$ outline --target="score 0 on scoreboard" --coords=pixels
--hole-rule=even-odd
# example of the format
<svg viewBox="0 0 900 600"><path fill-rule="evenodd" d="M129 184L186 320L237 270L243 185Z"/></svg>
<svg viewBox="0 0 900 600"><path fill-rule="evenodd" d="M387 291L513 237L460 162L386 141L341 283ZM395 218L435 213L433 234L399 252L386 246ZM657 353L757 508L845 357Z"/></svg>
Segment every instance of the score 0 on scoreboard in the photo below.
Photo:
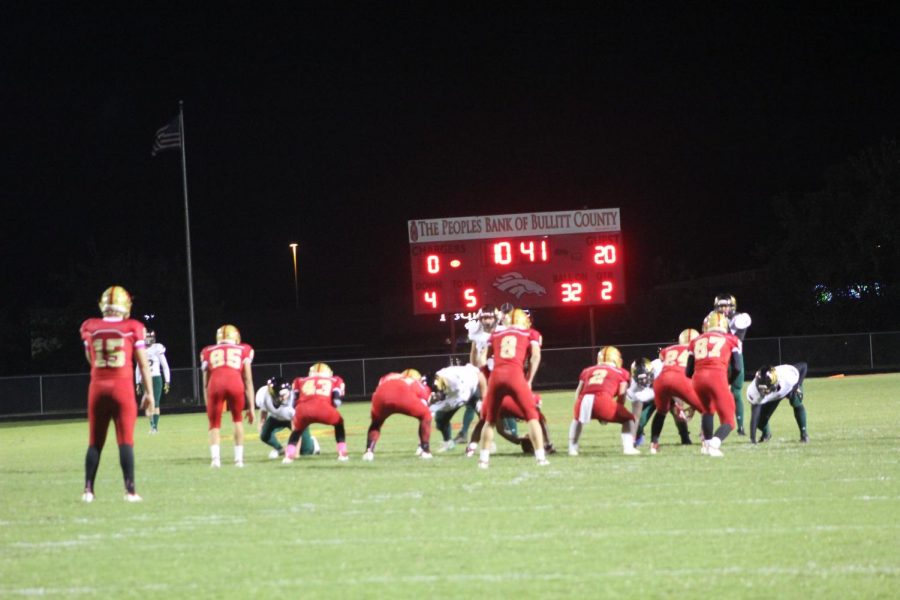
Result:
<svg viewBox="0 0 900 600"><path fill-rule="evenodd" d="M531 308L625 304L624 257L619 208L436 219L408 220L414 314L429 314L473 311L484 305L499 305L508 302L516 306Z"/></svg>

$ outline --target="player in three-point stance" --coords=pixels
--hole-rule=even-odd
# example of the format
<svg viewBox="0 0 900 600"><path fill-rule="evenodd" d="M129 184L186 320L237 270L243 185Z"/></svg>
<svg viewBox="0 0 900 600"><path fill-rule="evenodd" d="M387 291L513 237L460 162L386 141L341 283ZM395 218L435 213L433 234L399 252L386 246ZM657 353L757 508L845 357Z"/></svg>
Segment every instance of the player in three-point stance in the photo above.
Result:
<svg viewBox="0 0 900 600"><path fill-rule="evenodd" d="M164 345L157 342L155 332L147 329L146 338L146 351L153 383L155 406L153 413L149 417L151 434L158 434L158 425L160 417L160 406L162 395L169 393L170 385L170 369L165 355L166 349ZM138 396L142 393L141 384L143 380L139 367L135 367L135 380L138 387Z"/></svg>
<svg viewBox="0 0 900 600"><path fill-rule="evenodd" d="M410 416L419 420L419 444L415 453L423 459L432 459L429 443L431 431L432 416L427 404L432 392L417 369L407 369L399 373L389 373L381 378L372 398L371 409L371 422L367 435L367 448L362 458L366 461L373 461L375 447L380 437L380 430L385 420L391 415L397 413Z"/></svg>
<svg viewBox="0 0 900 600"><path fill-rule="evenodd" d="M540 363L540 351L542 340L540 334L531 328L531 320L528 312L520 308L514 308L509 315L510 326L496 329L491 335L489 353L494 359L494 368L488 381L488 386L482 409L482 417L486 422L481 434L479 468L488 468L494 430L501 418L501 403L507 395L519 406L526 419L536 461L540 465L547 465L543 434L531 387ZM526 360L529 364L527 378L524 370Z"/></svg>
<svg viewBox="0 0 900 600"><path fill-rule="evenodd" d="M254 390L251 365L254 353L251 346L241 342L240 332L235 326L228 324L219 328L216 333L216 344L204 348L201 353L201 365L203 376L203 392L209 424L209 444L212 468L221 467L220 448L220 430L223 411L226 405L231 413L233 425L235 466L243 468L243 445L244 435L242 419L243 409L247 407L247 420L252 425L255 417L254 400Z"/></svg>
<svg viewBox="0 0 900 600"><path fill-rule="evenodd" d="M719 294L714 301L714 309L729 318L729 331L743 343L746 333L752 322L750 315L742 312L738 314L736 298L730 294ZM742 399L742 391L745 375L743 364L741 362L741 368L730 385L735 404L735 416L738 435L745 436L743 403Z"/></svg>
<svg viewBox="0 0 900 600"><path fill-rule="evenodd" d="M681 420L676 417L683 444L688 433L681 431L682 425L686 430L686 421L694 411L704 412L703 406L694 389L692 381L685 374L689 353L689 343L701 334L696 330L689 328L680 332L677 343L666 347L660 351L659 358L662 364L662 369L653 384L656 413L651 423L651 454L657 454L659 450L659 440L663 427L666 413L674 408L683 416Z"/></svg>
<svg viewBox="0 0 900 600"><path fill-rule="evenodd" d="M337 409L342 403L345 392L345 385L342 378L335 375L329 365L319 362L311 366L307 377L295 379L293 383L294 392L296 396L295 413L291 424L292 430L283 462L288 464L298 455L298 443L303 435L308 435L308 427L314 422L333 426L338 460L343 462L348 460L348 456L345 438L344 420Z"/></svg>
<svg viewBox="0 0 900 600"><path fill-rule="evenodd" d="M283 429L289 429L295 413L293 400L294 396L290 382L278 376L269 379L265 385L256 391L255 404L260 411L257 424L260 441L272 448L268 456L269 459L276 459L284 454L284 449L275 435ZM308 432L304 430L301 448L301 454L315 454L315 442Z"/></svg>
<svg viewBox="0 0 900 600"><path fill-rule="evenodd" d="M81 325L80 334L85 346L85 356L91 368L91 378L88 391L89 444L85 460L85 484L82 500L90 504L94 499L94 483L110 422L114 422L125 489L125 501L139 502L141 498L135 491L133 432L137 414L137 408L132 374L134 359L148 385L144 386L141 407L149 415L154 407L153 385L146 354L145 329L141 323L129 318L132 304L131 296L121 286L111 286L104 291L98 304L103 318L89 318Z"/></svg>
<svg viewBox="0 0 900 600"><path fill-rule="evenodd" d="M598 352L597 365L585 368L580 375L575 392L574 418L570 426L569 439L569 456L575 456L579 454L578 444L584 425L595 419L603 423L612 422L621 423L621 436L624 455L637 455L641 452L634 446L636 425L634 415L624 406L625 394L630 378L629 372L621 367L622 363L621 354L617 348L610 346L605 346Z"/></svg>
<svg viewBox="0 0 900 600"><path fill-rule="evenodd" d="M721 445L724 440L735 427L734 401L729 384L734 381L743 368L741 341L729 331L729 322L724 314L714 311L707 315L703 323L703 333L689 343L685 374L692 379L692 385L703 407L701 423L703 438L701 454L717 457L723 456ZM713 432L714 421L713 412L719 416L720 426Z"/></svg>
<svg viewBox="0 0 900 600"><path fill-rule="evenodd" d="M445 452L454 448L456 442L452 437L451 420L453 416L461 407L465 406L467 410L470 405L474 408L479 403L486 393L487 382L483 373L479 368L470 363L463 365L452 365L441 369L436 372L433 382L429 408L432 414L436 428L441 434L443 439L442 444L438 452Z"/></svg>
<svg viewBox="0 0 900 600"><path fill-rule="evenodd" d="M805 407L803 403L803 384L807 371L807 363L801 362L792 365L764 366L759 369L747 390L747 400L752 405L750 434L752 443L756 443L757 427L760 432L760 442L766 442L772 437L769 425L770 418L781 401L787 398L793 409L796 422L800 431L800 442L806 444L809 440Z"/></svg>

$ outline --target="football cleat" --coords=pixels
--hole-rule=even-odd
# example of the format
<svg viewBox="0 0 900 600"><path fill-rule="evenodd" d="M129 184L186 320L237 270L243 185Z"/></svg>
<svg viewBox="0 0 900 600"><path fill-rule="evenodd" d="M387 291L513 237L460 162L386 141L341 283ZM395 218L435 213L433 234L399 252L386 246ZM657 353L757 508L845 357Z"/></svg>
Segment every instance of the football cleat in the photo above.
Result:
<svg viewBox="0 0 900 600"><path fill-rule="evenodd" d="M425 460L429 460L433 458L433 455L429 452L422 452L419 456L420 458Z"/></svg>
<svg viewBox="0 0 900 600"><path fill-rule="evenodd" d="M309 370L309 376L322 376L329 377L333 376L333 372L329 365L320 362L312 365Z"/></svg>
<svg viewBox="0 0 900 600"><path fill-rule="evenodd" d="M341 462L345 462L349 460L349 457L347 453L342 453L338 454L337 460Z"/></svg>
<svg viewBox="0 0 900 600"><path fill-rule="evenodd" d="M89 491L85 491L82 496L82 501L85 503L91 503L94 501L95 497L93 493Z"/></svg>
<svg viewBox="0 0 900 600"><path fill-rule="evenodd" d="M467 440L465 435L461 433L460 433L452 440L457 444L465 444Z"/></svg>
<svg viewBox="0 0 900 600"><path fill-rule="evenodd" d="M235 467L238 468L243 468L244 466L244 462L241 460L236 460L234 463Z"/></svg>
<svg viewBox="0 0 900 600"><path fill-rule="evenodd" d="M708 451L708 455L711 457L723 457L724 455L720 448L709 447Z"/></svg>
<svg viewBox="0 0 900 600"><path fill-rule="evenodd" d="M467 447L465 453L465 457L472 457L477 449L479 445L475 442L471 442Z"/></svg>
<svg viewBox="0 0 900 600"><path fill-rule="evenodd" d="M220 468L221 464L220 459L212 459L210 466L212 468Z"/></svg>
<svg viewBox="0 0 900 600"><path fill-rule="evenodd" d="M483 469L488 469L489 467L489 462L480 460L478 462L478 468Z"/></svg>
<svg viewBox="0 0 900 600"><path fill-rule="evenodd" d="M702 455L708 455L709 453L709 446L708 441L704 440L701 442L700 453Z"/></svg>
<svg viewBox="0 0 900 600"><path fill-rule="evenodd" d="M374 452L368 450L363 454L362 459L364 461L370 462L374 460Z"/></svg>
<svg viewBox="0 0 900 600"><path fill-rule="evenodd" d="M122 316L124 319L129 317L132 305L132 300L130 294L122 286L111 286L104 291L98 303L101 313L105 315L109 314Z"/></svg>
<svg viewBox="0 0 900 600"><path fill-rule="evenodd" d="M537 459L535 463L539 466L547 466L551 463L545 458L543 459Z"/></svg>
<svg viewBox="0 0 900 600"><path fill-rule="evenodd" d="M745 430L744 430L743 426L737 428L737 435L741 436L745 436L746 434Z"/></svg>
<svg viewBox="0 0 900 600"><path fill-rule="evenodd" d="M645 439L645 435L640 435L635 439L634 446L638 447L642 445Z"/></svg>
<svg viewBox="0 0 900 600"><path fill-rule="evenodd" d="M239 330L234 325L226 324L217 329L216 334L216 342L219 343L227 342L237 344L241 343L241 338Z"/></svg>
<svg viewBox="0 0 900 600"><path fill-rule="evenodd" d="M659 450L659 443L651 443L650 450L650 455L654 455L658 454Z"/></svg>
<svg viewBox="0 0 900 600"><path fill-rule="evenodd" d="M622 367L622 357L620 351L616 348L612 346L604 346L599 351L597 357L597 365L607 364L618 367Z"/></svg>
<svg viewBox="0 0 900 600"><path fill-rule="evenodd" d="M444 453L454 449L456 445L453 440L447 440L449 441L442 442L441 446L438 451L440 453Z"/></svg>
<svg viewBox="0 0 900 600"><path fill-rule="evenodd" d="M632 447L628 447L630 448L624 448L623 452L625 456L626 455L640 455L641 453L639 449Z"/></svg>
<svg viewBox="0 0 900 600"><path fill-rule="evenodd" d="M568 451L568 455L571 456L578 456L579 454L579 450L577 445L570 445Z"/></svg>
<svg viewBox="0 0 900 600"><path fill-rule="evenodd" d="M419 457L420 456L424 453L424 451L421 446L418 446L415 452L415 456Z"/></svg>
<svg viewBox="0 0 900 600"><path fill-rule="evenodd" d="M281 454L278 450L274 449L270 451L268 455L268 459L273 460L278 458Z"/></svg>
<svg viewBox="0 0 900 600"><path fill-rule="evenodd" d="M694 339L700 335L700 334L697 330L692 328L682 330L679 334L678 339L678 343L681 345L687 345Z"/></svg>
<svg viewBox="0 0 900 600"><path fill-rule="evenodd" d="M290 464L295 461L294 460L294 459L287 456L284 456L282 460L282 464Z"/></svg>
<svg viewBox="0 0 900 600"><path fill-rule="evenodd" d="M804 443L804 444L809 442L809 438L808 433L804 432L801 435L800 439L800 443Z"/></svg>
<svg viewBox="0 0 900 600"><path fill-rule="evenodd" d="M124 501L132 503L136 502L140 502L143 500L142 497L135 493L126 493L124 497Z"/></svg>
<svg viewBox="0 0 900 600"><path fill-rule="evenodd" d="M759 439L759 443L764 443L770 440L772 436L771 437L771 433L763 432L760 437Z"/></svg>

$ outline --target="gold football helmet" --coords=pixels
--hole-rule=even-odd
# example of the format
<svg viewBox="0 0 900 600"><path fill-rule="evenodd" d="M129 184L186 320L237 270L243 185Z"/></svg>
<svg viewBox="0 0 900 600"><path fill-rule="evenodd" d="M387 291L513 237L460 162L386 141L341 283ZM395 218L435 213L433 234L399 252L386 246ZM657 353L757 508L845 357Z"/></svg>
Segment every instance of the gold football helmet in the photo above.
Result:
<svg viewBox="0 0 900 600"><path fill-rule="evenodd" d="M319 362L312 365L309 370L309 376L314 376L318 375L320 376L331 377L334 373L328 364Z"/></svg>
<svg viewBox="0 0 900 600"><path fill-rule="evenodd" d="M710 331L728 332L730 323L729 319L725 314L715 311L711 311L704 320L702 328L704 333Z"/></svg>
<svg viewBox="0 0 900 600"><path fill-rule="evenodd" d="M687 345L694 339L700 335L700 334L697 330L690 328L682 330L678 337L678 343L682 345Z"/></svg>
<svg viewBox="0 0 900 600"><path fill-rule="evenodd" d="M622 357L620 352L617 348L610 346L605 346L600 349L597 356L597 364L609 364L621 368L622 364Z"/></svg>
<svg viewBox="0 0 900 600"><path fill-rule="evenodd" d="M736 311L737 305L735 296L728 294L718 294L714 301L714 310L723 314L730 319L733 317Z"/></svg>
<svg viewBox="0 0 900 600"><path fill-rule="evenodd" d="M401 372L402 375L416 380L421 380L423 375L417 370L412 368L408 368Z"/></svg>
<svg viewBox="0 0 900 600"><path fill-rule="evenodd" d="M228 342L236 344L241 343L241 336L238 328L233 325L227 324L217 329L216 334L216 339L217 343Z"/></svg>
<svg viewBox="0 0 900 600"><path fill-rule="evenodd" d="M517 327L524 329L530 329L532 324L530 314L524 309L516 308L509 314L510 326Z"/></svg>
<svg viewBox="0 0 900 600"><path fill-rule="evenodd" d="M122 286L111 286L104 291L99 301L99 307L102 314L115 314L127 318L130 314L132 303L131 295Z"/></svg>

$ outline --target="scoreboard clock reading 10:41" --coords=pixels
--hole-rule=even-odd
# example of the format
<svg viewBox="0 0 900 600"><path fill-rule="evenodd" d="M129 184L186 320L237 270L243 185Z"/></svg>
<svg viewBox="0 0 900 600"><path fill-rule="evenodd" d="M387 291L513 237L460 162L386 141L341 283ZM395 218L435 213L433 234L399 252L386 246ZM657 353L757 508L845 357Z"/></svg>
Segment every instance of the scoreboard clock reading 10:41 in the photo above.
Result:
<svg viewBox="0 0 900 600"><path fill-rule="evenodd" d="M623 304L625 300L624 259L619 208L436 219L418 219L408 221L411 264L414 314L472 312L485 305L499 306L507 302L519 307L530 308Z"/></svg>

